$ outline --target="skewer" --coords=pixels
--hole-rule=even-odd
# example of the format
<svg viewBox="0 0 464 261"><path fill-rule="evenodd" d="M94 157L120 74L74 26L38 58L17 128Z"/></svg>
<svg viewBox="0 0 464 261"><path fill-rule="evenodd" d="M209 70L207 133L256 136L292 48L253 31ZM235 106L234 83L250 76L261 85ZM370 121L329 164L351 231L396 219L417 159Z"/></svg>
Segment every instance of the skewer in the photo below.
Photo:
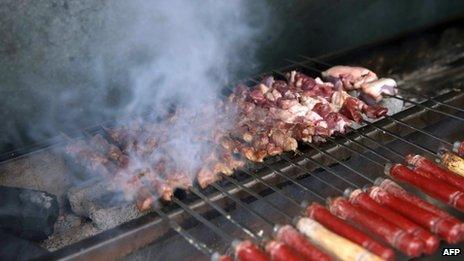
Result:
<svg viewBox="0 0 464 261"><path fill-rule="evenodd" d="M351 171L355 173L358 173L360 176L369 181L372 183L374 182L374 179L371 178L359 172L348 165L346 163L342 162L333 156L328 152L324 150L322 150L318 148L312 144L308 143L309 146L318 151L323 153L333 160L337 161L337 163L338 163Z"/></svg>
<svg viewBox="0 0 464 261"><path fill-rule="evenodd" d="M438 101L433 98L423 94L421 94L411 88L405 88L398 86L396 87L401 90L403 92L407 92L414 95L418 96L431 101L442 106L448 107L457 111L464 112L464 109L460 108L456 106L452 105L442 102Z"/></svg>
<svg viewBox="0 0 464 261"><path fill-rule="evenodd" d="M212 186L216 189L221 192L229 198L231 199L243 208L246 209L255 216L259 218L265 222L268 225L272 227L274 226L274 223L267 218L263 216L263 215L259 213L247 206L240 200L233 196L231 194L215 183L212 183L211 186Z"/></svg>
<svg viewBox="0 0 464 261"><path fill-rule="evenodd" d="M368 126L371 126L381 131L390 135L391 136L404 142L425 152L431 155L436 155L436 153L431 150L420 145L414 143L405 139L398 135L390 131L385 129L382 127L376 126L375 123L373 123ZM364 123L369 123L366 121L364 121Z"/></svg>
<svg viewBox="0 0 464 261"><path fill-rule="evenodd" d="M65 138L65 140L69 141L67 142L71 141L74 141L74 139L67 134L61 131L59 131L59 134Z"/></svg>
<svg viewBox="0 0 464 261"><path fill-rule="evenodd" d="M430 137L443 143L447 145L452 146L451 142L449 142L428 132L412 126L400 120L388 115L386 115L385 118L398 123L401 125L405 126Z"/></svg>
<svg viewBox="0 0 464 261"><path fill-rule="evenodd" d="M434 108L428 107L419 102L416 102L409 99L404 98L399 96L384 94L385 98L386 97L394 98L400 100L410 103L411 103L426 110L432 111L446 116L450 117L459 121L463 121L464 123L464 119L460 117L456 116L452 114L447 113Z"/></svg>
<svg viewBox="0 0 464 261"><path fill-rule="evenodd" d="M259 236L257 235L248 228L238 222L234 219L220 207L215 203L213 202L207 197L197 189L193 187L190 187L190 191L191 191L197 196L203 200L221 214L229 221L240 229L253 239L256 242L260 241L259 240Z"/></svg>
<svg viewBox="0 0 464 261"><path fill-rule="evenodd" d="M262 238L257 238L260 236L256 235L255 234L256 243L259 245L266 245L266 249L270 254L270 249L268 249L269 245L269 242L267 238L263 236L260 237ZM317 255L324 257L324 254L320 252L320 251L313 247L314 248L306 249L305 250L306 253L309 252L313 255L319 254ZM284 254L280 248L278 252L274 252L271 256L275 256L273 254ZM227 218L229 215L226 213L221 209L220 213ZM292 252L296 250L292 248L288 248L288 246L287 245L287 250ZM236 246L236 242L231 243L235 249ZM204 195L202 198L208 201L209 201ZM240 225L239 228L243 230L243 226ZM274 230L276 229L275 228L280 226L274 225ZM300 204L299 206L298 204L298 208L301 208ZM250 210L249 208L246 209ZM297 252L293 253L296 254Z"/></svg>
<svg viewBox="0 0 464 261"><path fill-rule="evenodd" d="M171 228L180 235L189 243L197 249L204 254L208 256L214 254L214 251L207 246L207 245L202 242L199 241L186 231L176 222L172 220L163 212L157 208L153 208L156 213L164 220L168 223Z"/></svg>
<svg viewBox="0 0 464 261"><path fill-rule="evenodd" d="M279 157L289 162L296 167L302 170L306 173L310 173L313 171L311 171L307 168L291 160L286 156L282 155ZM310 157L307 156L303 153L297 150L298 151L295 151L297 155L300 155L311 162L324 169L328 168ZM343 192L344 191L336 187L330 183L314 175L311 175L316 178L320 181L339 192ZM343 177L339 175L335 174L333 174L337 177L342 180L351 185L356 186L355 184Z"/></svg>
<svg viewBox="0 0 464 261"><path fill-rule="evenodd" d="M400 153L383 144L382 144L359 130L355 129L350 129L354 132L364 137L370 141L376 144L381 148L385 150L386 150L402 159L404 156ZM351 138L347 137L349 136L344 136L346 137L352 141L360 145L363 144ZM379 154L377 155L380 157L381 157L387 161L391 160L390 159L386 157Z"/></svg>
<svg viewBox="0 0 464 261"><path fill-rule="evenodd" d="M303 208L300 204L299 209L304 210L304 206ZM274 188L274 190L275 190L275 189Z"/></svg>
<svg viewBox="0 0 464 261"><path fill-rule="evenodd" d="M329 140L333 143L337 144L337 146L342 146L349 150L350 151L359 154L362 158L366 159L372 163L373 163L378 166L382 168L383 170L384 166L384 165L366 156L358 151L355 150L351 148L347 145L343 143L336 141L337 140L330 137L325 138Z"/></svg>
<svg viewBox="0 0 464 261"><path fill-rule="evenodd" d="M285 194L279 189L273 185L267 182L260 177L258 175L254 174L245 167L246 171L242 171L247 174L253 178L257 180L261 183L268 187L279 194L294 205L295 206L299 207L301 205L292 198Z"/></svg>
<svg viewBox="0 0 464 261"><path fill-rule="evenodd" d="M274 168L268 164L264 162L263 163L263 164L273 171L291 182L297 186L305 191L310 193L317 197L317 198L323 202L325 202L325 197L322 196L318 194L304 186L293 178L285 174L281 171ZM319 181L340 192L341 190L337 188L328 182L314 175L310 175L315 178ZM287 161L289 162L294 166L299 168L303 168L303 169L306 173L310 173L311 172L301 166L292 162L293 161ZM283 156L279 156L280 158L285 159L285 157Z"/></svg>
<svg viewBox="0 0 464 261"><path fill-rule="evenodd" d="M213 231L222 238L226 241L233 242L235 239L231 236L223 231L211 222L206 219L205 218L194 211L187 205L181 201L176 197L172 197L172 201L178 205L196 219Z"/></svg>
<svg viewBox="0 0 464 261"><path fill-rule="evenodd" d="M241 184L234 179L226 175L222 174L223 178L224 178L230 182L241 188L251 195L257 199L262 200L283 216L290 221L292 220L292 217L291 217L286 213L279 209L279 207L272 203L268 200L262 196L251 190L242 184Z"/></svg>

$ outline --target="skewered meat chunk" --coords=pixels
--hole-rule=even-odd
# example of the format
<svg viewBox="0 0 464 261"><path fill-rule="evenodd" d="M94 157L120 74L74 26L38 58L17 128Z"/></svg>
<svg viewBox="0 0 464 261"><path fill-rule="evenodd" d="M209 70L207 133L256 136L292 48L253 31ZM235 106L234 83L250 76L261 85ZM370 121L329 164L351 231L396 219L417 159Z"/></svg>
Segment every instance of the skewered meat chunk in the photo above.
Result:
<svg viewBox="0 0 464 261"><path fill-rule="evenodd" d="M109 143L101 134L97 134L92 137L91 141L94 146L103 154L108 156L109 159L117 163L119 166L124 168L128 164L129 158L128 156L123 154L123 153L118 147L114 145Z"/></svg>
<svg viewBox="0 0 464 261"><path fill-rule="evenodd" d="M322 71L322 76L329 81L334 82L341 81L345 90L357 89L361 88L362 84L374 81L378 79L376 74L371 71L367 69L362 67L343 66L335 66L323 72Z"/></svg>
<svg viewBox="0 0 464 261"><path fill-rule="evenodd" d="M362 122L362 117L361 112L364 104L358 99L352 97L348 97L340 110L340 113L344 115L350 119L358 123Z"/></svg>
<svg viewBox="0 0 464 261"><path fill-rule="evenodd" d="M220 177L209 168L208 167L204 167L200 169L200 170L197 174L197 180L199 184L202 188L206 188L208 185L213 183L220 179Z"/></svg>
<svg viewBox="0 0 464 261"><path fill-rule="evenodd" d="M362 91L361 97L362 96L364 101L369 104L374 104L380 102L382 99L382 94L392 95L396 95L397 91L396 87L397 87L396 81L390 78L382 78L371 82L364 83L361 87Z"/></svg>
<svg viewBox="0 0 464 261"><path fill-rule="evenodd" d="M71 155L73 159L84 166L91 171L102 174L106 176L110 176L112 167L109 159L96 151L83 140L81 140L71 143L66 146L65 151L67 154Z"/></svg>
<svg viewBox="0 0 464 261"><path fill-rule="evenodd" d="M137 208L141 211L145 211L150 209L154 203L154 198L152 194L150 192L148 188L144 187L143 187L139 189L138 196L136 202Z"/></svg>
<svg viewBox="0 0 464 261"><path fill-rule="evenodd" d="M370 105L364 104L362 108L362 110L368 118L374 119L379 118L384 116L388 113L388 109L384 107L377 105Z"/></svg>

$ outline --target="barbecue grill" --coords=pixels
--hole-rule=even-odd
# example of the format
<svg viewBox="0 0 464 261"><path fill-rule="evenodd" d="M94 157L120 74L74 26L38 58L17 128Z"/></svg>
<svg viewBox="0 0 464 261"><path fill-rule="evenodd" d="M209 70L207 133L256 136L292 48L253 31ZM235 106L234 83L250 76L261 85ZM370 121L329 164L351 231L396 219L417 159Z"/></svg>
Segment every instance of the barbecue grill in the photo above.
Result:
<svg viewBox="0 0 464 261"><path fill-rule="evenodd" d="M314 58L301 55L287 60L288 65L244 80L248 84L259 82L263 75L273 74L277 79L290 70L299 70L313 77L334 64L357 64L373 69L383 75L394 74L404 80L399 83L400 96L389 97L404 102L404 107L400 112L373 122L368 122L344 135L330 138L320 145L304 144L294 153L289 153L267 159L261 164L248 164L231 176L223 175L223 180L212 184L205 190L195 187L186 192L177 191L171 203L162 205L151 212L116 227L104 231L63 247L41 257L41 259L111 259L124 257L131 259L150 257L161 260L168 259L176 260L180 259L207 260L215 253L230 253L230 247L236 239L249 239L258 243L272 236L275 225L292 223L294 218L301 215L304 204L311 202L325 203L328 198L342 195L347 188L361 188L375 183L377 178L385 177L384 170L385 163L402 162L407 153L417 153L434 158L441 147L451 147L454 140L463 140L464 118L464 94L461 82L464 78L463 45L442 46L434 40L452 27L463 33L462 21L458 20L419 32L413 32L395 39L376 43L350 50ZM29 159L63 146L67 138L59 137L35 146L1 154L2 171L21 164ZM75 133L65 134L73 138L104 132L110 123L104 123ZM462 214L428 197L412 187L405 187L462 219ZM426 53L436 48L442 57L423 58L427 64L414 64ZM403 47L414 46L418 39L427 45L418 50L404 50ZM224 89L224 94L229 93L234 84ZM55 159L56 164L62 164L63 160ZM400 259L405 257L398 253ZM429 72L424 75L418 72Z"/></svg>

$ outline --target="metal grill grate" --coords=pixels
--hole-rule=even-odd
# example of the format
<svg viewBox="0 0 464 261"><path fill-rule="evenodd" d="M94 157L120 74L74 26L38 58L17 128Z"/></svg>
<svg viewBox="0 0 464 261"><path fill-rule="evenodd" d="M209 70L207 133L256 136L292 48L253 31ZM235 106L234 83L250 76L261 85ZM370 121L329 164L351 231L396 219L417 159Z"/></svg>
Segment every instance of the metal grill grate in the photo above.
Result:
<svg viewBox="0 0 464 261"><path fill-rule="evenodd" d="M383 176L384 163L401 162L406 153L418 153L428 156L435 157L439 146L450 146L453 141L439 135L434 131L422 128L445 120L457 126L464 127L464 110L456 105L463 105L464 93L458 88L434 97L416 93L403 86L399 88L405 97L394 96L390 98L400 99L407 103L408 107L400 113L378 120L372 123L365 121L363 127L352 130L344 136L329 138L326 143L321 145L305 144L293 154L284 154L270 159L261 164L248 165L233 176L223 175L223 180L212 184L208 189L191 188L189 195L175 195L171 204L160 209L155 209L153 213L121 227L114 231L108 231L74 245L55 252L44 258L82 258L115 257L122 256L155 241L160 241L172 236L173 231L181 236L201 253L208 256L216 252L224 253L235 239L249 239L258 243L272 236L273 227L277 224L290 223L301 212L303 201L316 201L324 203L327 197L342 195L346 188L361 188L366 185L373 184L376 178ZM306 57L301 61L291 61L289 66L265 74L273 74L277 77L281 77L283 72L295 69L311 75L318 73L330 64ZM212 232L209 239L195 237L190 229L200 224ZM247 218L231 214L238 209L248 213ZM260 75L246 80L252 83L259 81ZM217 218L225 220L226 226L221 226L216 222ZM87 131L102 131L105 126ZM274 201L268 198L272 193ZM424 142L418 142L422 137Z"/></svg>

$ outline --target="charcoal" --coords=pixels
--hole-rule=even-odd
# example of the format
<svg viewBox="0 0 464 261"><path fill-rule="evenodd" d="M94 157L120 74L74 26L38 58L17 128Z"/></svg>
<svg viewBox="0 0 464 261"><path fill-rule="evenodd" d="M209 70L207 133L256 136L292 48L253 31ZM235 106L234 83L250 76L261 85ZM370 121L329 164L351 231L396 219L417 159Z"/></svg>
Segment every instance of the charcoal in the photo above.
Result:
<svg viewBox="0 0 464 261"><path fill-rule="evenodd" d="M96 227L100 229L109 229L133 219L141 216L144 213L139 211L133 202L128 202L123 200L120 192L111 190L105 182L99 182L87 186L71 188L68 192L68 197L72 211L79 215L90 218Z"/></svg>
<svg viewBox="0 0 464 261"><path fill-rule="evenodd" d="M59 214L59 208L56 196L46 192L31 189L8 187L0 186L0 228L7 232L23 238L37 241L45 239L52 234L54 230L54 226Z"/></svg>
<svg viewBox="0 0 464 261"><path fill-rule="evenodd" d="M0 230L0 260L30 260L38 257L49 252L42 248L35 243L15 236L4 232Z"/></svg>

